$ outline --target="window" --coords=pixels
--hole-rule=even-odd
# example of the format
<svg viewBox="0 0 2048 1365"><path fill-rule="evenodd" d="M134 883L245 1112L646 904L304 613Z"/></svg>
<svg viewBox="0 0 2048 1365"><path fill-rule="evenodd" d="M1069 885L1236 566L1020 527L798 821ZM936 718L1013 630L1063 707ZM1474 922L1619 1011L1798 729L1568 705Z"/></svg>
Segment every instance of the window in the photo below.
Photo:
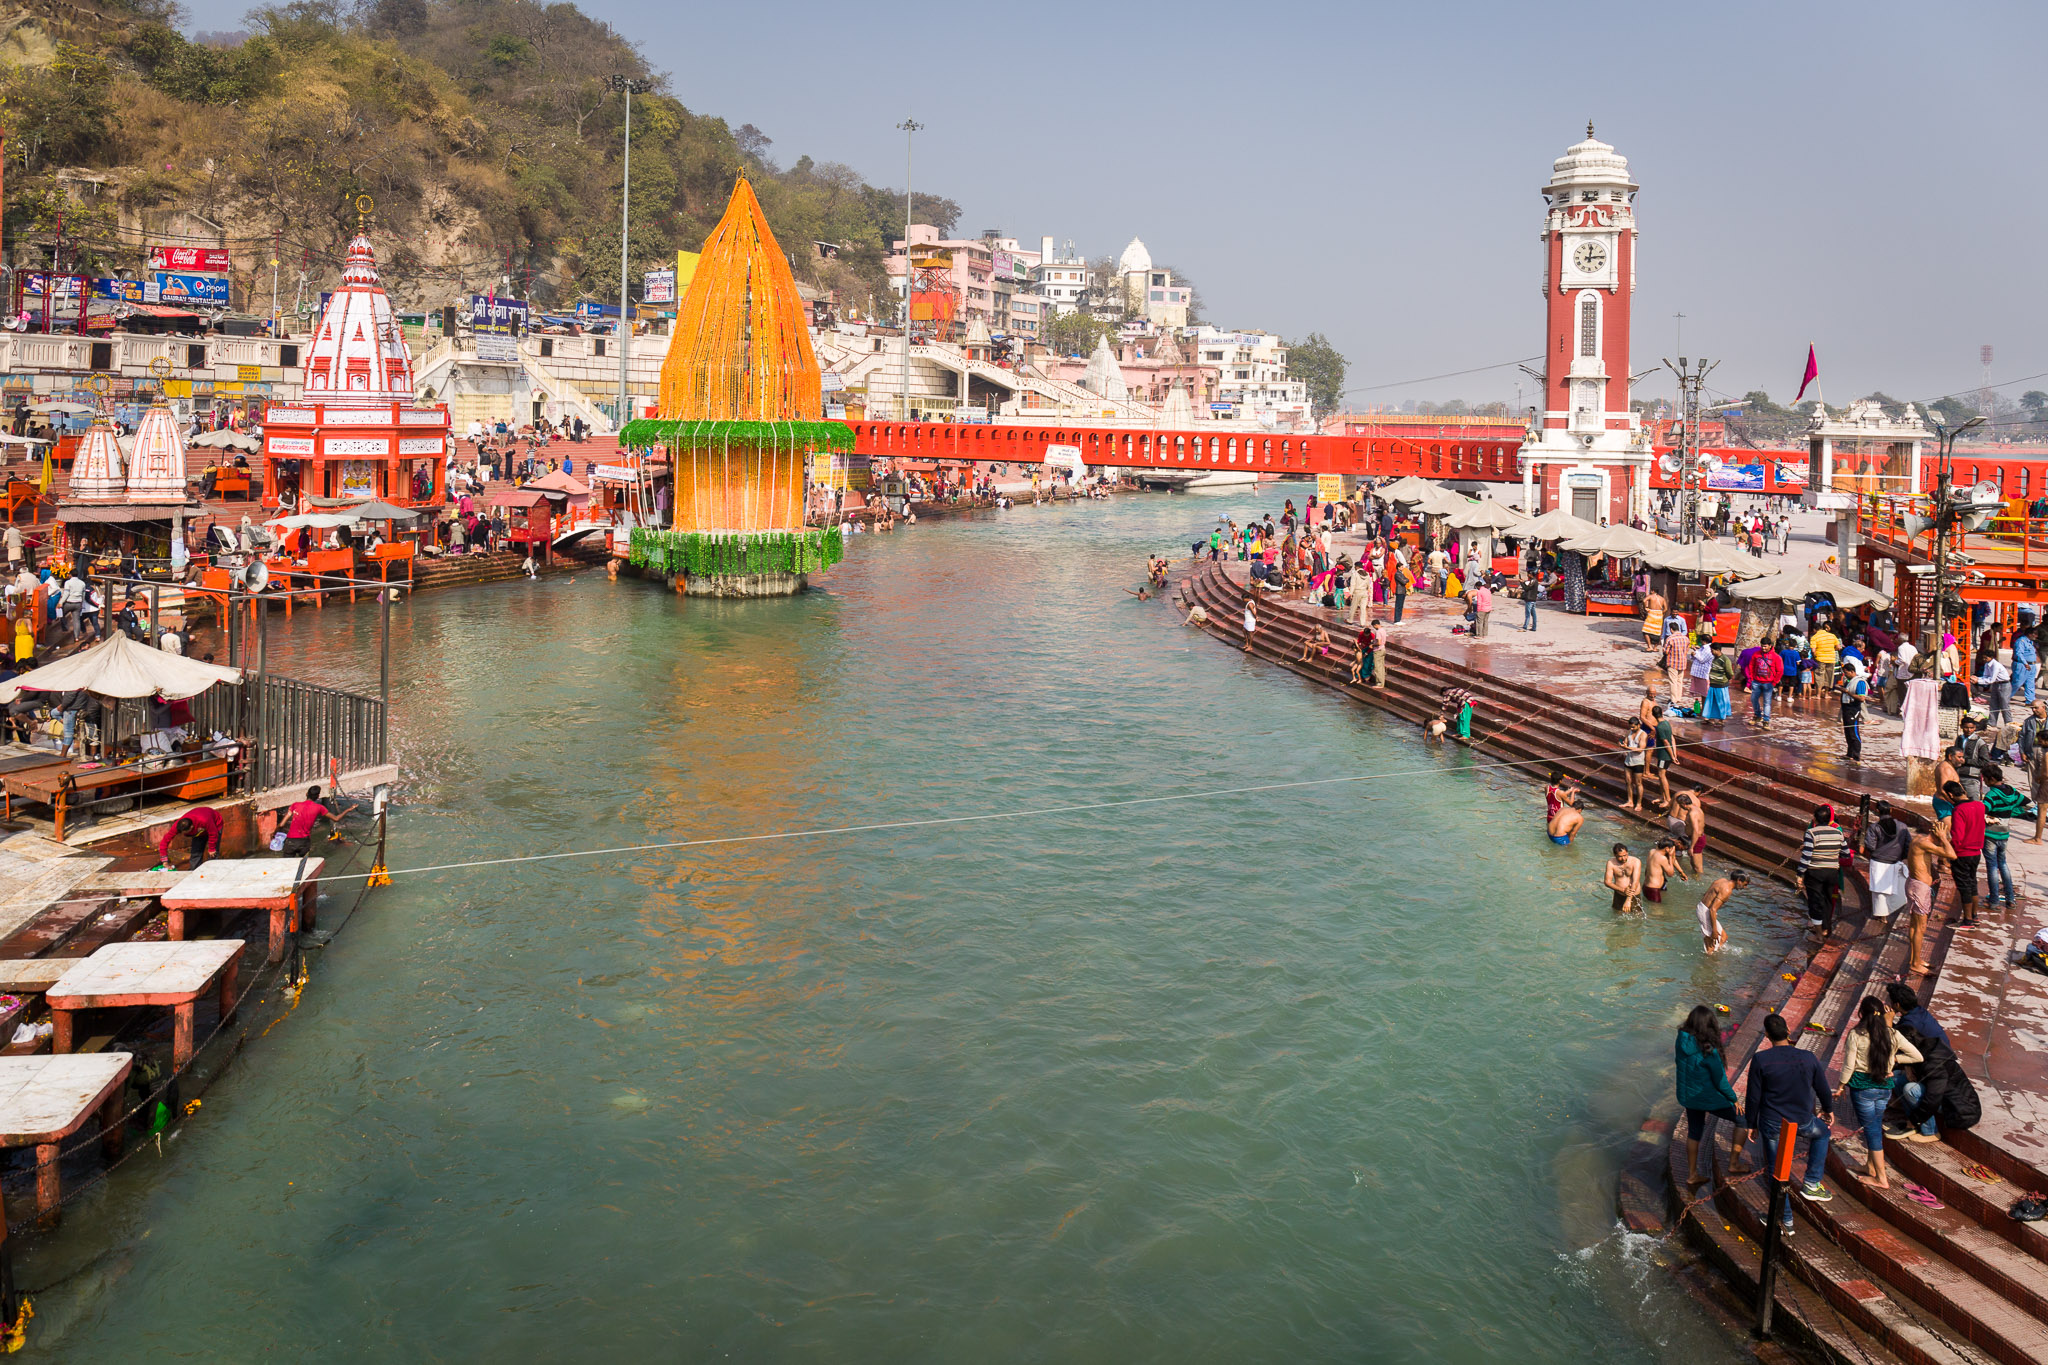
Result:
<svg viewBox="0 0 2048 1365"><path fill-rule="evenodd" d="M279 365L284 368L296 368L299 364L299 347L293 343L279 346Z"/></svg>
<svg viewBox="0 0 2048 1365"><path fill-rule="evenodd" d="M592 338L592 355L596 357L603 357L606 353L606 341L602 338Z"/></svg>
<svg viewBox="0 0 2048 1365"><path fill-rule="evenodd" d="M113 348L111 342L93 342L91 346L90 367L93 371L110 371L114 368L112 354Z"/></svg>
<svg viewBox="0 0 2048 1365"><path fill-rule="evenodd" d="M540 358L550 358L553 354L553 340L545 337L538 340Z"/></svg>
<svg viewBox="0 0 2048 1365"><path fill-rule="evenodd" d="M1591 358L1597 355L1598 304L1595 296L1589 293L1581 296L1579 322L1579 356Z"/></svg>

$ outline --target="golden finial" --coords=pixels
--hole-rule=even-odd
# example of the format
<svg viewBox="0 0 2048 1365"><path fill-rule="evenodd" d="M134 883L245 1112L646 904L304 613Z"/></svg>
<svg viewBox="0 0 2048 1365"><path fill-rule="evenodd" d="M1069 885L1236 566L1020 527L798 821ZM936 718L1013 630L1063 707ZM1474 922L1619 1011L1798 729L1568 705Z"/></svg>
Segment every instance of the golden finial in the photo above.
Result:
<svg viewBox="0 0 2048 1365"><path fill-rule="evenodd" d="M366 234L367 220L375 206L373 198L367 193L357 194L353 202L358 219L358 234Z"/></svg>

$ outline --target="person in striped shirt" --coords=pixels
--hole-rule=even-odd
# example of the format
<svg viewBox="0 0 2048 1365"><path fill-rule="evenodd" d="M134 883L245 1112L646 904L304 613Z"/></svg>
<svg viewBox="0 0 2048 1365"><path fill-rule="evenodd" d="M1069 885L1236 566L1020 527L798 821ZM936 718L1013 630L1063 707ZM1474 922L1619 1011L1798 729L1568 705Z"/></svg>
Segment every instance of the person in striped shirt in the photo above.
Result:
<svg viewBox="0 0 2048 1365"><path fill-rule="evenodd" d="M1840 900L1842 877L1842 858L1846 845L1844 833L1836 823L1834 807L1825 804L1815 808L1813 821L1805 831L1799 862L1808 910L1807 927L1819 928L1824 939L1831 932Z"/></svg>

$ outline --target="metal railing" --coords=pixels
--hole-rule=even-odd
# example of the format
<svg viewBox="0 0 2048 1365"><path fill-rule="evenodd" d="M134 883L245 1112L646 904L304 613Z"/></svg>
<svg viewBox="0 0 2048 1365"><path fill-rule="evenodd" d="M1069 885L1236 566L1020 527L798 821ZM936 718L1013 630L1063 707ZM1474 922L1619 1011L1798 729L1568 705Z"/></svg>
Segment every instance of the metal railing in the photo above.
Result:
<svg viewBox="0 0 2048 1365"><path fill-rule="evenodd" d="M251 791L322 781L333 771L351 772L388 762L388 724L385 704L378 699L285 677L248 675L240 685L220 684L192 699L193 718L204 732L244 737L248 747L243 769Z"/></svg>

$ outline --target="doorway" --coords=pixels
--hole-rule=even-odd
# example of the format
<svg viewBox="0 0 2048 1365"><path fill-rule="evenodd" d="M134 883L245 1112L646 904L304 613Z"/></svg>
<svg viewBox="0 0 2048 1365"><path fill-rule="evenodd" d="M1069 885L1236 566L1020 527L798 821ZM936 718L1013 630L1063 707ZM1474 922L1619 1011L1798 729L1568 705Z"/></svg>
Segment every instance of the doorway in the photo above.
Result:
<svg viewBox="0 0 2048 1365"><path fill-rule="evenodd" d="M1593 489L1573 488L1571 492L1571 515L1597 525L1601 519L1599 511L1599 490Z"/></svg>

